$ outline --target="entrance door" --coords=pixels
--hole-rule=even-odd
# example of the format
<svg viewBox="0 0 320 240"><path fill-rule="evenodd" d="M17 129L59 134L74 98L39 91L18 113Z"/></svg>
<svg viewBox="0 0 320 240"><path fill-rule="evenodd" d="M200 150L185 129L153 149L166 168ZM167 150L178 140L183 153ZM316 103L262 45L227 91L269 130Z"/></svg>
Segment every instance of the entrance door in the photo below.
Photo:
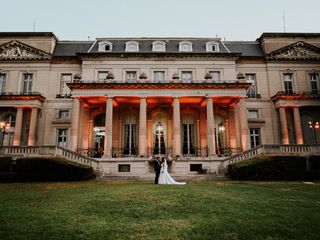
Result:
<svg viewBox="0 0 320 240"><path fill-rule="evenodd" d="M153 149L152 153L156 155L162 155L166 154L167 142L167 118L165 114L161 112L160 112L154 116L153 123Z"/></svg>

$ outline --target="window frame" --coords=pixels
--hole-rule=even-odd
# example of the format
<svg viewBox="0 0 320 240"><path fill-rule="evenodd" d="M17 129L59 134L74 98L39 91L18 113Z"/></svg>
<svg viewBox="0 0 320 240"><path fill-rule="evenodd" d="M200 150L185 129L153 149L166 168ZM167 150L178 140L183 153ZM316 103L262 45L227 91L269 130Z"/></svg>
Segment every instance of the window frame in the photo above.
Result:
<svg viewBox="0 0 320 240"><path fill-rule="evenodd" d="M160 83L162 82L165 82L166 80L166 71L164 70L153 70L152 74L153 72L153 80L151 81ZM157 80L155 76L156 76L156 73L161 73L159 72L163 73L163 79L161 80Z"/></svg>
<svg viewBox="0 0 320 240"><path fill-rule="evenodd" d="M34 78L34 74L32 73L23 73L22 76L23 76L22 93L27 94L33 93L32 92ZM31 78L26 78L26 76L31 76Z"/></svg>
<svg viewBox="0 0 320 240"><path fill-rule="evenodd" d="M138 71L136 70L125 70L125 79L124 77L125 82L133 83L137 82L138 78ZM128 79L128 73L135 73L136 77L135 75L135 79L131 78L132 79Z"/></svg>
<svg viewBox="0 0 320 240"><path fill-rule="evenodd" d="M250 119L259 119L260 118L260 114L258 109L247 109L247 118ZM255 115L255 114L250 114L250 112L255 112L256 114L256 115L258 117L251 117L249 116Z"/></svg>
<svg viewBox="0 0 320 240"><path fill-rule="evenodd" d="M57 146L63 147L66 148L68 147L69 132L69 128L57 128L56 131L56 142ZM61 142L65 144L60 145L62 144L58 144L60 143L59 140L60 137L65 139L66 140ZM65 134L64 135L60 135L59 132L60 131L65 131Z"/></svg>
<svg viewBox="0 0 320 240"><path fill-rule="evenodd" d="M71 89L70 91L69 87L65 84L69 82L72 83L72 79L73 75L72 73L61 73L60 78L60 94L65 95L70 95L71 93ZM70 76L70 81L67 81L63 80L64 75L65 76ZM69 91L65 91L66 87L68 90Z"/></svg>
<svg viewBox="0 0 320 240"><path fill-rule="evenodd" d="M101 41L103 42L99 42L98 51L101 52L111 52L113 48L113 44L111 42L107 41ZM109 50L106 50L105 47L106 46L108 45L109 46Z"/></svg>
<svg viewBox="0 0 320 240"><path fill-rule="evenodd" d="M313 73L308 73L309 86L310 92L316 94L320 94L320 81L319 77L320 77L318 72L311 72ZM316 87L316 89L313 89L313 84L311 83L315 83ZM311 76L315 76L315 79L312 79Z"/></svg>
<svg viewBox="0 0 320 240"><path fill-rule="evenodd" d="M179 44L179 52L192 52L193 50L193 44L189 41L181 41ZM185 49L184 50L183 45L185 45L189 46L189 49Z"/></svg>
<svg viewBox="0 0 320 240"><path fill-rule="evenodd" d="M282 74L282 80L283 90L286 94L290 94L294 93L295 89L294 91L294 80L293 73L287 72L283 73ZM291 83L291 91L290 89L286 89L286 82ZM290 81L285 80L285 76L290 76Z"/></svg>
<svg viewBox="0 0 320 240"><path fill-rule="evenodd" d="M245 81L248 83L252 83L252 85L248 88L246 93L247 97L254 98L256 98L258 94L257 87L257 80L256 73L245 73ZM253 79L248 79L249 76L253 76Z"/></svg>
<svg viewBox="0 0 320 240"><path fill-rule="evenodd" d="M221 78L221 71L217 70L210 70L208 71L209 73L212 77L212 81L215 82L221 82L222 81ZM215 79L213 74L215 73L218 73L219 77L219 79Z"/></svg>
<svg viewBox="0 0 320 240"><path fill-rule="evenodd" d="M152 51L155 52L165 52L166 50L166 43L162 41L154 41L152 44ZM161 45L162 47L159 51L159 48L157 51L156 46L157 45Z"/></svg>
<svg viewBox="0 0 320 240"><path fill-rule="evenodd" d="M261 128L249 128L249 138L250 148L253 148L258 146L262 144L261 141ZM257 133L255 132L250 132L253 131L257 131ZM252 143L253 141L253 145ZM257 143L258 141L258 145Z"/></svg>
<svg viewBox="0 0 320 240"><path fill-rule="evenodd" d="M214 41L209 41L211 42L207 42L206 45L206 51L209 52L218 52L220 51L219 44L218 42ZM215 50L212 49L213 46L215 46ZM211 50L210 48L211 46Z"/></svg>
<svg viewBox="0 0 320 240"><path fill-rule="evenodd" d="M0 73L0 94L4 93L5 92L6 82L7 74L3 73ZM1 76L3 77L1 81Z"/></svg>
<svg viewBox="0 0 320 240"><path fill-rule="evenodd" d="M191 70L182 70L180 74L180 76L181 82L186 83L192 83L193 79L193 71ZM191 77L190 80L184 80L183 78L183 74L188 74L186 73L190 73Z"/></svg>
<svg viewBox="0 0 320 240"><path fill-rule="evenodd" d="M128 41L127 40L126 45L125 51L128 52L139 52L139 43L135 41ZM136 47L136 49L134 50L129 48L130 45L135 45Z"/></svg>

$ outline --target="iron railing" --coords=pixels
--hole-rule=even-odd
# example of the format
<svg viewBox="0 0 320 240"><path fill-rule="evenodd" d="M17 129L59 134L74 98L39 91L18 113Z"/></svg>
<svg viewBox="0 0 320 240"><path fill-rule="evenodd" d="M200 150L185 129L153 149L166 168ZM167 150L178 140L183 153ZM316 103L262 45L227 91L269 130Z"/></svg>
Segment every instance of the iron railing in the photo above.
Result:
<svg viewBox="0 0 320 240"><path fill-rule="evenodd" d="M116 158L123 157L136 157L138 154L138 148L117 148L113 147L112 150L112 157Z"/></svg>

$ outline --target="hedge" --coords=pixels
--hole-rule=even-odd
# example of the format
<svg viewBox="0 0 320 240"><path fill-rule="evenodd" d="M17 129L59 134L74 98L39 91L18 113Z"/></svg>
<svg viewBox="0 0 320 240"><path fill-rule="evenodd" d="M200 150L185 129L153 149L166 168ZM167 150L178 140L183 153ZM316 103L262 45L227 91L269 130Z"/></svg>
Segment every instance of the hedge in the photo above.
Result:
<svg viewBox="0 0 320 240"><path fill-rule="evenodd" d="M230 178L234 180L309 180L320 179L320 170L314 169L307 171L306 164L306 157L296 156L275 156L271 157L259 157L248 160L245 160L228 166L227 175ZM318 163L318 156L313 156L308 159Z"/></svg>
<svg viewBox="0 0 320 240"><path fill-rule="evenodd" d="M11 157L0 157L0 170L1 174L3 172L11 172L12 168L12 161L13 161Z"/></svg>
<svg viewBox="0 0 320 240"><path fill-rule="evenodd" d="M16 160L16 180L20 182L41 181L70 181L87 180L95 178L92 167L90 167L57 158L21 158Z"/></svg>

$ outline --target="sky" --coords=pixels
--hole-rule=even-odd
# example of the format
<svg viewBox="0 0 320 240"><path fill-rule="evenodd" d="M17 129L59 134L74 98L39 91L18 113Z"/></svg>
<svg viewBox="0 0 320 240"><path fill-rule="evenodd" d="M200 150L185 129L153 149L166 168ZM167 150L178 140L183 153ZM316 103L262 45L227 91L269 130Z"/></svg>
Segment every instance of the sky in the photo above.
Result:
<svg viewBox="0 0 320 240"><path fill-rule="evenodd" d="M264 32L284 32L283 11L285 18L286 32L320 32L320 0L195 0L49 0L0 0L0 32L33 32L35 23L35 30L39 32L53 32L61 40L89 40L93 40L97 37L220 37L227 40L255 40Z"/></svg>

